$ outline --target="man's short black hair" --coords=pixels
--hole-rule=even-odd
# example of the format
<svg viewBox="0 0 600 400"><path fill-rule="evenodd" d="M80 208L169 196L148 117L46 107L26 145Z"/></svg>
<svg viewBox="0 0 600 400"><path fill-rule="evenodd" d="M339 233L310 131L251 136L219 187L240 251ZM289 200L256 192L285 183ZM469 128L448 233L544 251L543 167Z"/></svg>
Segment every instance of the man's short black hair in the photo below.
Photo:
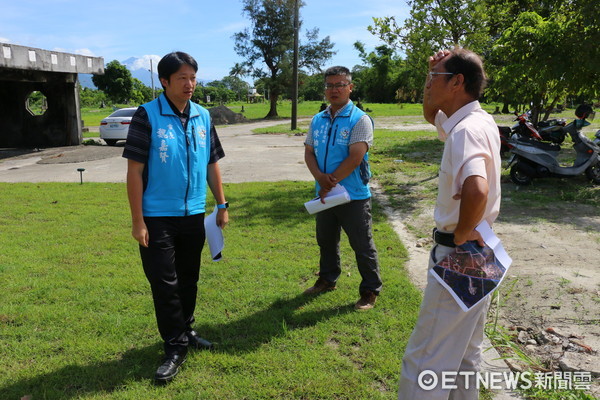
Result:
<svg viewBox="0 0 600 400"><path fill-rule="evenodd" d="M324 79L326 80L328 76L345 76L348 81L350 82L352 81L352 77L351 73L349 69L343 66L334 66L327 69L324 74Z"/></svg>
<svg viewBox="0 0 600 400"><path fill-rule="evenodd" d="M184 52L171 52L163 57L160 61L157 66L159 78L169 80L170 76L181 68L182 65L186 64L190 66L197 72L198 66L196 60L190 55Z"/></svg>
<svg viewBox="0 0 600 400"><path fill-rule="evenodd" d="M447 72L450 72L454 74L462 74L464 77L465 87L465 91L474 98L478 99L482 94L487 82L487 78L483 67L483 63L480 57L474 52L461 48L456 48L451 51L451 55L445 63L444 66Z"/></svg>

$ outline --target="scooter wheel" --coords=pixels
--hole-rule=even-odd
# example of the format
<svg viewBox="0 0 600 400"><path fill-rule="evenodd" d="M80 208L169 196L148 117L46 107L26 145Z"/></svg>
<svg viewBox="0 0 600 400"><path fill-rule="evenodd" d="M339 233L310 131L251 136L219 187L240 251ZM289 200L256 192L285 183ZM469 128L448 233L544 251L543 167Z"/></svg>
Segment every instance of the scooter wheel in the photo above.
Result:
<svg viewBox="0 0 600 400"><path fill-rule="evenodd" d="M532 179L530 176L526 175L517 168L517 165L513 165L510 171L510 175L512 182L518 185L525 186L530 185L532 181Z"/></svg>
<svg viewBox="0 0 600 400"><path fill-rule="evenodd" d="M600 163L599 163L595 165L587 168L585 171L587 178L593 182L595 184L600 184Z"/></svg>

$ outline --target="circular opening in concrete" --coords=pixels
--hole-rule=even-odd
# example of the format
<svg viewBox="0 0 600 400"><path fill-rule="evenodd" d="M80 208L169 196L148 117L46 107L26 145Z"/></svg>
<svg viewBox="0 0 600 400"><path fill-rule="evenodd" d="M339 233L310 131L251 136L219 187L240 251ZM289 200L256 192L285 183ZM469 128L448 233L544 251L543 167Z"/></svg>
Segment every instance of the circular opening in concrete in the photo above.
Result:
<svg viewBox="0 0 600 400"><path fill-rule="evenodd" d="M41 116L46 112L48 107L47 103L47 99L43 92L39 91L33 91L26 97L26 109L34 116Z"/></svg>

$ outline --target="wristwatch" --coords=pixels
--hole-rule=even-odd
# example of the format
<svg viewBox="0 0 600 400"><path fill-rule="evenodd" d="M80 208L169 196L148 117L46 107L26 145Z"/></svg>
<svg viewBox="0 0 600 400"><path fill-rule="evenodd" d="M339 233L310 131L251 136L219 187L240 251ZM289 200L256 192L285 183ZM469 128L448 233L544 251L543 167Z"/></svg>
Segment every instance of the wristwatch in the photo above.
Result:
<svg viewBox="0 0 600 400"><path fill-rule="evenodd" d="M229 208L229 204L230 203L226 202L223 204L217 204L217 208L220 209L225 209Z"/></svg>

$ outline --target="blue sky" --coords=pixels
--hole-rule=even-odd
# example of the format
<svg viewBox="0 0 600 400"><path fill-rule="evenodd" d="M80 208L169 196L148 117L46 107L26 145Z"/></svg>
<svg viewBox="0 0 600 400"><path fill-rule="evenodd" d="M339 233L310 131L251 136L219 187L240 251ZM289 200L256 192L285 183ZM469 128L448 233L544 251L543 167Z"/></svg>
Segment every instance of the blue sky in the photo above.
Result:
<svg viewBox="0 0 600 400"><path fill-rule="evenodd" d="M233 34L249 26L248 18L241 14L241 0L208 1L204 0L120 0L85 1L81 0L0 0L0 42L58 51L102 57L106 63L114 60L123 61L131 57L160 59L166 53L177 50L186 51L195 57L199 64L198 77L203 80L220 79L227 75L234 64L244 60L234 52ZM330 36L337 52L327 65L345 65L351 68L361 62L352 44L358 40L364 42L369 50L382 43L367 31L367 26L372 24L372 17L395 16L402 22L409 14L405 0L305 0L305 5L301 10L301 16L304 22L301 34L308 28L319 27L321 37Z"/></svg>

